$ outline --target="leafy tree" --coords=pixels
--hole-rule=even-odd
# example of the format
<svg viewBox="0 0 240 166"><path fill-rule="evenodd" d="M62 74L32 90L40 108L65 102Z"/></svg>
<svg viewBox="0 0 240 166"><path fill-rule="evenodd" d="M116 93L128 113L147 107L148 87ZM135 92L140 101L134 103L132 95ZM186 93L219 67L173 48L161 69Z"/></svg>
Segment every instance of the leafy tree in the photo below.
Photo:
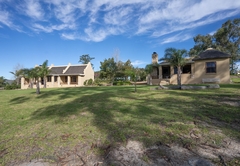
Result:
<svg viewBox="0 0 240 166"><path fill-rule="evenodd" d="M221 28L217 30L217 31L214 35L216 46L216 48L231 55L231 63L230 70L232 74L234 72L234 68L235 62L240 60L240 18L237 19L232 20L234 21L229 20L223 24Z"/></svg>
<svg viewBox="0 0 240 166"><path fill-rule="evenodd" d="M29 79L30 85L31 90L33 87L35 77L34 68L29 68L31 69L25 68L23 69L22 70L23 76L28 79Z"/></svg>
<svg viewBox="0 0 240 166"><path fill-rule="evenodd" d="M36 82L36 94L40 94L40 90L39 79L40 79L42 75L41 71L41 67L39 66L34 67L36 68L23 69L23 73L24 77L29 79L30 81L30 86L32 89L33 85L33 80L37 81Z"/></svg>
<svg viewBox="0 0 240 166"><path fill-rule="evenodd" d="M0 78L0 87L4 87L6 84L6 80L2 75Z"/></svg>
<svg viewBox="0 0 240 166"><path fill-rule="evenodd" d="M140 77L141 71L137 66L136 68L132 68L130 73L131 75L131 80L134 81L134 90L135 88L134 92L137 92L137 81L140 81Z"/></svg>
<svg viewBox="0 0 240 166"><path fill-rule="evenodd" d="M115 61L114 62L114 58L108 58L110 59L106 59L102 62L100 62L101 66L100 64L100 78L104 78L109 80L112 84L113 83L115 75L116 75L117 69L117 65Z"/></svg>
<svg viewBox="0 0 240 166"><path fill-rule="evenodd" d="M22 69L22 72L24 77L29 79L30 81L30 86L32 89L33 85L33 80L37 81L36 82L36 94L40 94L40 90L39 79L42 77L46 77L49 73L50 71L47 66L48 60L47 60L45 61L44 61L42 65L38 66L37 66L33 68L27 69L29 68ZM44 82L46 82L45 80Z"/></svg>
<svg viewBox="0 0 240 166"><path fill-rule="evenodd" d="M231 60L230 65L231 63L230 69L231 73L233 73L235 68L235 63L240 60L240 18L238 18L231 21L231 20L226 21L222 26L222 27L217 30L215 34L211 35L205 35L207 36L201 35L197 35L194 39L195 44L193 48L189 50L191 51L188 53L192 56L198 55L200 53L210 47L214 48L227 53L231 55Z"/></svg>
<svg viewBox="0 0 240 166"><path fill-rule="evenodd" d="M48 74L49 76L50 71L48 67L48 60L46 60L46 62L45 60L41 66L40 67L41 69L40 74L42 78L43 76L44 80L44 88L46 88L46 81L47 83L46 78Z"/></svg>
<svg viewBox="0 0 240 166"><path fill-rule="evenodd" d="M186 62L186 58L188 55L187 50L183 49L167 48L165 51L164 58L160 59L162 60L166 60L164 61L171 63L169 64L175 67L177 67L177 82L180 89L181 86L181 72L182 74L181 68L185 65L187 61Z"/></svg>
<svg viewBox="0 0 240 166"><path fill-rule="evenodd" d="M203 36L205 35L197 35L197 36L193 38L195 43L194 47L192 49L191 48L189 53L190 55L191 56L195 56L201 53L201 52L206 50L206 49L211 47L212 48L216 48L215 44L213 42L213 36L208 34L209 35Z"/></svg>
<svg viewBox="0 0 240 166"><path fill-rule="evenodd" d="M120 61L116 62L117 66L117 71L115 77L120 78L126 80L127 80L130 75L131 71L133 68L133 67L130 60L128 60L125 62Z"/></svg>
<svg viewBox="0 0 240 166"><path fill-rule="evenodd" d="M90 60L96 59L94 57L90 57L89 54L83 54L85 55L81 55L79 59L79 62L83 63L81 64L86 64L90 62L92 61ZM91 62L91 64L93 68L93 64Z"/></svg>
<svg viewBox="0 0 240 166"><path fill-rule="evenodd" d="M18 86L20 83L22 72L23 66L19 64L18 64L14 67L14 71L10 71L10 73L14 75L15 80Z"/></svg>

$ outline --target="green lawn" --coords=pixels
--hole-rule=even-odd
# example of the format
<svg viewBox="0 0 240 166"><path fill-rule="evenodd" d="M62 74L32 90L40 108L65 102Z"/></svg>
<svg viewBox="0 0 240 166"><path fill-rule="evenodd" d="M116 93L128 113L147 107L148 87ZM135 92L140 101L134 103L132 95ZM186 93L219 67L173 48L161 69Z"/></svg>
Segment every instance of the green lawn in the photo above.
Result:
<svg viewBox="0 0 240 166"><path fill-rule="evenodd" d="M28 161L35 158L46 158L46 156L56 156L60 155L61 149L71 149L80 144L92 145L97 142L103 146L119 143L125 143L127 139L136 140L140 141L146 146L152 145L158 141L168 144L173 143L186 144L190 144L192 148L198 144L194 141L181 135L188 135L193 129L202 135L205 142L211 137L215 142L216 146L221 144L222 140L224 139L222 135L212 134L204 123L211 123L211 118L226 125L216 125L216 123L212 123L226 135L233 138L240 139L240 134L238 130L230 125L240 121L240 107L231 106L222 102L240 100L240 84L231 84L229 85L221 85L221 89L197 90L150 90L150 86L138 86L138 92L134 93L134 86L102 87L87 87L75 88L41 89L41 95L36 95L34 90L22 90L0 91L0 166L15 161ZM101 154L105 152L99 148L92 148L87 153Z"/></svg>
<svg viewBox="0 0 240 166"><path fill-rule="evenodd" d="M235 77L230 79L233 81L231 82L236 83L240 83L240 77Z"/></svg>

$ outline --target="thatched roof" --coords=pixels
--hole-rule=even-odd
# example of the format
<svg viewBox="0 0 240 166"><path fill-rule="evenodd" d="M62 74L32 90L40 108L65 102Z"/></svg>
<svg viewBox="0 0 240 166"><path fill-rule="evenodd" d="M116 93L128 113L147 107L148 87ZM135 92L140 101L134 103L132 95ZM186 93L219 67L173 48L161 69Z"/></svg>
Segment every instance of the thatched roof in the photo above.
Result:
<svg viewBox="0 0 240 166"><path fill-rule="evenodd" d="M204 51L194 58L191 60L195 61L200 60L212 59L216 59L229 58L232 56L228 54L215 49L210 48Z"/></svg>

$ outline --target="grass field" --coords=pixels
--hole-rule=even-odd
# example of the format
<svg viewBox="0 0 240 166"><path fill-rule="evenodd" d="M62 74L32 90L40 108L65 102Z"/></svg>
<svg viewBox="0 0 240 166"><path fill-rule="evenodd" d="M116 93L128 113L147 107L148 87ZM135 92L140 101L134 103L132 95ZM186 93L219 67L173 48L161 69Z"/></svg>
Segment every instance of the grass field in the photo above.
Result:
<svg viewBox="0 0 240 166"><path fill-rule="evenodd" d="M182 138L181 135L188 135L193 129L204 136L204 141L214 140L215 146L221 145L223 139L223 135L211 134L207 126L203 125L203 122L210 123L211 118L226 125L215 125L225 134L240 141L240 132L230 124L239 123L240 115L240 107L232 106L225 103L240 100L240 84L230 84L228 85L221 85L221 89L199 90L150 90L150 86L138 86L137 93L134 93L134 86L104 87L93 87L50 89L41 89L41 95L36 95L34 90L22 90L0 91L0 164L5 165L6 163L27 161L37 158L45 158L51 156L55 157L60 155L62 149L73 149L77 144L93 145L97 143L106 146L111 144L122 143L126 142L128 139L140 141L147 147L153 145L155 142L160 141L166 144L175 143L184 144L188 143L192 147L197 146L196 142L189 138ZM95 153L100 155L105 152L99 148L90 148L87 153Z"/></svg>
<svg viewBox="0 0 240 166"><path fill-rule="evenodd" d="M240 77L235 77L230 79L233 81L231 82L236 83L240 83Z"/></svg>

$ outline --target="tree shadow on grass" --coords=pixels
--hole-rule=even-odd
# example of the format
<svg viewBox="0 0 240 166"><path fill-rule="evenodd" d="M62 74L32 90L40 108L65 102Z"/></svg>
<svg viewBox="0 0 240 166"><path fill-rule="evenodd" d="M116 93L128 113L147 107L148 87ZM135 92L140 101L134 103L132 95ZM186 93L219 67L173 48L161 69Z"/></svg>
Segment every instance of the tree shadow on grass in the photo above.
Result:
<svg viewBox="0 0 240 166"><path fill-rule="evenodd" d="M30 99L30 97L22 96L18 97L17 97L10 100L10 103L13 104L20 104L26 102Z"/></svg>
<svg viewBox="0 0 240 166"><path fill-rule="evenodd" d="M93 87L89 88L77 88L49 89L43 90L41 94L36 97L38 99L47 99L51 100L54 98L59 101L48 106L40 108L33 112L30 120L45 120L50 121L54 124L65 125L65 121L72 121L72 124L65 126L70 128L74 123L84 125L80 127L90 126L88 130L89 135L93 130L91 126L95 127L97 134L91 138L87 137L88 140L81 140L91 143L97 140L99 133L106 136L101 140L103 145L100 147L105 147L110 144L115 144L119 142L124 143L128 140L134 140L142 142L147 148L157 142L165 144L178 143L185 147L192 139L181 136L188 135L195 128L200 127L194 122L205 122L209 123L213 116L223 121L240 118L238 108L219 105L216 101L219 99L212 91L193 91L170 90L166 91L150 91L143 87L138 87L138 93L133 93L134 87ZM221 129L229 129L230 126L226 125L219 126L216 122L210 124ZM228 96L223 91L216 94L219 96ZM230 129L238 133L238 129ZM21 101L17 97L14 101ZM79 121L84 121L84 123L79 123Z"/></svg>

